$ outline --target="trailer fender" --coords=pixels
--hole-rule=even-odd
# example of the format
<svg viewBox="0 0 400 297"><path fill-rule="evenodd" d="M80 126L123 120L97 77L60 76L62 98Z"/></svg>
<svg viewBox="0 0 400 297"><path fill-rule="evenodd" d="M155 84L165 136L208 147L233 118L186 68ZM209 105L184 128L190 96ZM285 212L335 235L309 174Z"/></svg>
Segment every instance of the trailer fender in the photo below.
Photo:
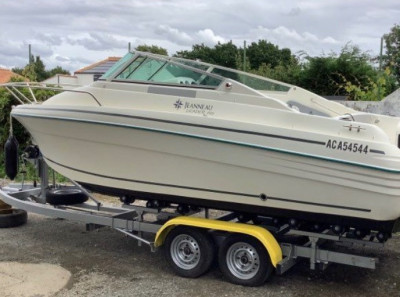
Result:
<svg viewBox="0 0 400 297"><path fill-rule="evenodd" d="M230 222L216 220L203 218L182 216L174 218L166 222L158 231L155 238L154 246L158 247L162 245L169 232L175 227L179 225L191 226L194 227L207 229L224 231L249 235L259 240L265 247L270 257L272 264L275 268L282 259L282 251L274 236L267 230L261 227L242 223Z"/></svg>

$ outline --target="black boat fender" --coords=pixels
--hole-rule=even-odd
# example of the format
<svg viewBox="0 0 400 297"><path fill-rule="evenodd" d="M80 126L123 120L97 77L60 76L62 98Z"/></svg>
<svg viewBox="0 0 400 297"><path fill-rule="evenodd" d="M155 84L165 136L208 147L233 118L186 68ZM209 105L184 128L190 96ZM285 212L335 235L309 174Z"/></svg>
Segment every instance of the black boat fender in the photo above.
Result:
<svg viewBox="0 0 400 297"><path fill-rule="evenodd" d="M18 153L18 142L14 135L10 135L7 140L4 147L5 155L5 171L7 176L12 180L15 178L18 173L19 162Z"/></svg>
<svg viewBox="0 0 400 297"><path fill-rule="evenodd" d="M72 187L66 186L67 187L51 188L46 191L46 202L53 205L71 205L83 203L87 201L88 197L83 191L76 187Z"/></svg>

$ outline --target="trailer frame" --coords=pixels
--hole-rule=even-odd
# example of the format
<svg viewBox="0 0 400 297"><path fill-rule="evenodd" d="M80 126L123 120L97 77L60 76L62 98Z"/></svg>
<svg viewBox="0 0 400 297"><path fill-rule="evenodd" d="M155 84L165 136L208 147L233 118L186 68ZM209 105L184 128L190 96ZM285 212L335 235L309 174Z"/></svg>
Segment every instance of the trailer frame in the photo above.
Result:
<svg viewBox="0 0 400 297"><path fill-rule="evenodd" d="M74 186L79 188L90 197L92 201L87 202L76 205L51 205L46 203L45 192L49 187L48 165L40 158L35 160L41 180L40 186L20 185L13 185L0 188L0 200L16 208L45 216L70 220L84 223L88 231L107 226L137 240L139 247L143 244L149 246L151 251L155 252L158 248L156 243L158 232L172 219L182 217L175 208L166 209L162 208L157 209L135 205L129 205L123 204L119 207L113 207L105 206L83 187L73 181ZM268 233L273 234L273 238L268 237L270 242L276 240L281 254L281 259L274 264L277 274L283 274L291 268L298 262L303 259L309 260L311 271L318 268L325 269L330 263L335 263L370 269L375 269L378 262L377 258L345 252L339 252L324 248L328 242L334 245L352 247L357 246L377 248L382 248L385 243L373 242L373 235L368 239L361 240L333 234L327 230L321 233L317 233L292 229L287 225L278 227L268 223L268 219L258 227L247 223L249 230L256 227L265 229ZM207 228L207 224L210 219L209 209L202 209L203 220L201 226L196 223L185 223L185 220L178 220L180 225L184 225L192 227L205 229L215 237L215 241L219 242L233 232L254 236L255 235L242 230L237 228L244 223L238 223L238 213L228 212L212 221L216 220L222 224L228 222L229 228L221 227ZM302 244L292 243L288 240L277 239L282 235L286 238L296 236L307 240ZM201 210L189 212L186 217L201 214ZM147 233L156 234L154 241L143 235ZM269 253L272 251L266 246Z"/></svg>

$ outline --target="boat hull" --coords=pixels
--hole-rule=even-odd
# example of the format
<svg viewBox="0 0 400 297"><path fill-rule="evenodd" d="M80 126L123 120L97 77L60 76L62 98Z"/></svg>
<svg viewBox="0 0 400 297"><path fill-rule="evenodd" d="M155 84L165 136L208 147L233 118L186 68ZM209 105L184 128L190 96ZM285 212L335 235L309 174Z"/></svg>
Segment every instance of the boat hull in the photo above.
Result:
<svg viewBox="0 0 400 297"><path fill-rule="evenodd" d="M390 231L400 214L400 180L399 173L323 157L319 157L313 152L315 143L309 137L309 142L267 137L252 133L248 134L206 129L200 125L183 127L177 124L116 115L85 114L84 120L79 111L51 110L30 109L25 107L13 114L30 132L49 166L66 177L84 184L91 189L116 195L131 194L143 199L162 199L174 202L280 217L294 217L333 224L347 224L352 227ZM290 145L297 148L296 152L282 148L281 143L291 141Z"/></svg>

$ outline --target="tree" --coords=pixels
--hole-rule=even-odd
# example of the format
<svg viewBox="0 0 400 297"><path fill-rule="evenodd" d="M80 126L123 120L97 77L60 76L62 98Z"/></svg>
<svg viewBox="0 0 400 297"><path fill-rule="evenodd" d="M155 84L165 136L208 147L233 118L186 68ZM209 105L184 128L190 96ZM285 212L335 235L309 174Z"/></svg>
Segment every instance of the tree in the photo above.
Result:
<svg viewBox="0 0 400 297"><path fill-rule="evenodd" d="M24 68L13 68L12 71L27 78L31 81L42 81L57 74L70 74L70 72L66 70L59 66L56 67L50 70L46 70L46 68L43 62L40 57L41 56L36 56L36 58L32 57L32 62L27 64Z"/></svg>
<svg viewBox="0 0 400 297"><path fill-rule="evenodd" d="M20 104L16 98L9 92L4 88L0 88L0 146L4 147L5 142L8 138L10 125L10 113L13 106ZM13 131L18 140L22 147L26 145L30 140L30 135L21 124L17 121L13 119ZM38 101L43 101L56 94L58 91L38 89L33 89L32 91ZM19 88L19 90L24 96L28 98L32 98L31 93L27 88ZM10 82L22 82L24 78L18 77L12 77Z"/></svg>
<svg viewBox="0 0 400 297"><path fill-rule="evenodd" d="M191 51L180 51L176 53L176 57L184 58L194 60L198 59L204 62L218 65L230 68L237 68L238 64L237 65L238 48L231 41L226 43L222 43L218 42L213 48L207 46L203 44L199 44L193 45Z"/></svg>
<svg viewBox="0 0 400 297"><path fill-rule="evenodd" d="M155 54L163 55L168 56L168 53L166 49L155 45L150 45L152 46L146 45L140 45L136 47L135 50L143 52L147 52Z"/></svg>
<svg viewBox="0 0 400 297"><path fill-rule="evenodd" d="M250 70L252 73L269 78L280 81L295 85L299 85L299 79L302 69L301 65L297 63L287 65L283 65L283 63L281 63L275 67L271 67L271 65L263 63L257 70Z"/></svg>
<svg viewBox="0 0 400 297"><path fill-rule="evenodd" d="M40 81L42 81L50 77L49 76L49 75L45 68L45 66L43 62L40 57L41 56L36 56L33 63L35 72L37 76L37 80Z"/></svg>
<svg viewBox="0 0 400 297"><path fill-rule="evenodd" d="M214 57L213 58L216 64L226 67L231 68L237 68L237 62L236 58L238 53L238 48L231 41L226 43L221 44L220 42L214 47L213 52Z"/></svg>
<svg viewBox="0 0 400 297"><path fill-rule="evenodd" d="M285 48L280 50L278 46L264 40L260 40L257 42L252 42L248 47L246 51L246 55L248 56L250 63L250 69L257 69L263 64L270 65L272 69L279 65L287 66L292 63L295 58L292 54L290 49Z"/></svg>
<svg viewBox="0 0 400 297"><path fill-rule="evenodd" d="M343 83L339 84L339 87L345 90L348 94L349 99L353 100L372 101L377 101L382 99L386 93L388 94L387 88L390 87L391 83L390 69L386 68L384 72L378 75L375 81L370 79L368 80L367 84L362 85L359 83L355 84L349 81L347 81L345 77L342 77Z"/></svg>
<svg viewBox="0 0 400 297"><path fill-rule="evenodd" d="M23 74L24 68L14 67L16 68L12 68L11 71L22 76L23 76Z"/></svg>
<svg viewBox="0 0 400 297"><path fill-rule="evenodd" d="M186 50L182 51L178 51L174 56L176 57L189 59L194 60L198 59L204 62L211 63L215 63L214 58L213 49L207 46L202 43L203 44L196 44L192 46L192 50L190 51Z"/></svg>
<svg viewBox="0 0 400 297"><path fill-rule="evenodd" d="M56 66L56 67L46 72L48 72L48 77L51 77L57 74L61 74L70 75L70 72L67 70L66 70L59 66Z"/></svg>
<svg viewBox="0 0 400 297"><path fill-rule="evenodd" d="M397 86L400 85L400 25L395 24L391 29L390 33L384 35L385 46L386 50L384 58L385 66L390 68L397 81Z"/></svg>
<svg viewBox="0 0 400 297"><path fill-rule="evenodd" d="M243 69L244 48L239 48L230 41L226 43L221 43L219 42L212 48L203 44L197 44L192 46L192 50L188 51L187 50L177 52L175 56L194 60L196 59L213 64L235 69ZM275 45L265 40L259 40L257 43L253 42L246 50L246 71L256 71L264 64L272 68L279 66L287 67L299 64L297 59L288 48L280 49Z"/></svg>
<svg viewBox="0 0 400 297"><path fill-rule="evenodd" d="M23 76L27 78L31 81L39 81L35 69L35 65L32 63L28 63L30 64L26 65L22 72L22 76Z"/></svg>
<svg viewBox="0 0 400 297"><path fill-rule="evenodd" d="M10 123L10 114L12 106L20 104L19 103L16 98L15 98L4 88L0 88L0 146L3 147L9 135ZM14 120L13 123L13 133L17 138L20 144L25 145L29 141L30 137L27 131L23 127L20 123ZM13 77L10 82L21 82L24 80L20 77ZM29 97L30 95L28 89L19 89L25 96ZM0 171L1 173L2 166L0 166ZM3 158L0 159L3 161Z"/></svg>
<svg viewBox="0 0 400 297"><path fill-rule="evenodd" d="M371 81L376 82L378 78L378 71L370 64L371 58L367 53L362 52L356 45L348 44L342 48L340 54L332 53L328 56L314 57L306 57L306 61L303 66L299 79L299 86L321 95L350 95L343 86L343 84L349 84L359 86L369 86ZM349 98L354 100L356 98Z"/></svg>

